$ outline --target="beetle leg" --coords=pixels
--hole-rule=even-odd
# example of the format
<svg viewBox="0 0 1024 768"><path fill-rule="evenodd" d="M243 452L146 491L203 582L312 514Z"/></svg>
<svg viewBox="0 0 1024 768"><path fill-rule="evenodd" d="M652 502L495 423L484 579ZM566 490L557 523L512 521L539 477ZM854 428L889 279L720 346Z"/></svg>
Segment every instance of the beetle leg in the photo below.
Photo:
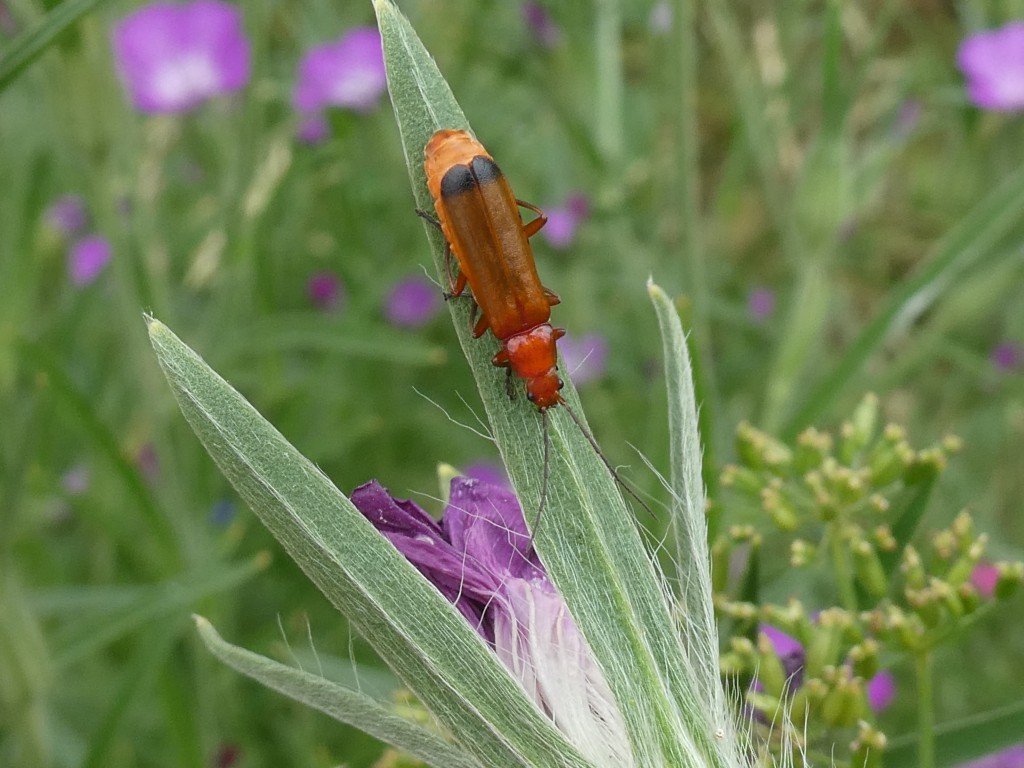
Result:
<svg viewBox="0 0 1024 768"><path fill-rule="evenodd" d="M496 367L502 367L508 369L511 373L511 361L506 348L503 346L492 358L492 365Z"/></svg>
<svg viewBox="0 0 1024 768"><path fill-rule="evenodd" d="M563 328L558 328L556 327L552 329L552 335L553 339L557 341L566 335L566 330Z"/></svg>
<svg viewBox="0 0 1024 768"><path fill-rule="evenodd" d="M559 304L561 300L559 296L555 293L549 289L543 287L544 294L547 300L549 306L553 306Z"/></svg>
<svg viewBox="0 0 1024 768"><path fill-rule="evenodd" d="M527 209L537 214L537 218L533 220L524 226L524 232L528 239L541 230L548 220L547 217L541 209L529 203L516 199L518 205Z"/></svg>
<svg viewBox="0 0 1024 768"><path fill-rule="evenodd" d="M441 230L441 223L436 217L425 211L417 208L415 211L418 216L432 225L439 230Z"/></svg>
<svg viewBox="0 0 1024 768"><path fill-rule="evenodd" d="M474 338L478 338L484 334L489 328L489 324L486 315L481 314L478 320L476 317L476 313L479 307L475 302L474 307L471 317L471 323L475 322L472 333Z"/></svg>

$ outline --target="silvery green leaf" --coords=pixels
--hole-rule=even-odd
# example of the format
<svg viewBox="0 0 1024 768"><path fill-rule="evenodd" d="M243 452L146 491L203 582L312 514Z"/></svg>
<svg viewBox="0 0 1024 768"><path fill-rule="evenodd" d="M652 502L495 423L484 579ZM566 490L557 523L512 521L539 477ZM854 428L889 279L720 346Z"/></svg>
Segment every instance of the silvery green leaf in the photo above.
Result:
<svg viewBox="0 0 1024 768"><path fill-rule="evenodd" d="M584 766L588 765L529 699L459 612L402 557L333 484L228 384L160 322L149 319L149 335L163 371L187 420L214 460L245 501L322 592L348 619L445 728L484 766Z"/></svg>

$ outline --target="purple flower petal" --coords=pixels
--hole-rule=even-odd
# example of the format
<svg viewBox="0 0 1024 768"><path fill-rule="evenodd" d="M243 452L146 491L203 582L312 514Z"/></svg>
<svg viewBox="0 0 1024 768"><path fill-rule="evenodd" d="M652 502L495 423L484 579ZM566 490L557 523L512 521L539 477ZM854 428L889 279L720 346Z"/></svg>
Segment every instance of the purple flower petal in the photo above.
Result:
<svg viewBox="0 0 1024 768"><path fill-rule="evenodd" d="M1001 751L976 760L960 764L957 768L1024 768L1024 742Z"/></svg>
<svg viewBox="0 0 1024 768"><path fill-rule="evenodd" d="M993 595L999 579L999 571L997 567L989 563L979 563L973 568L970 578L971 582L982 597L991 598Z"/></svg>
<svg viewBox="0 0 1024 768"><path fill-rule="evenodd" d="M299 141L308 144L317 144L327 139L330 135L330 125L323 115L317 115L305 116L301 119L296 135Z"/></svg>
<svg viewBox="0 0 1024 768"><path fill-rule="evenodd" d="M999 111L1015 111L1024 109L1024 22L1016 21L997 29L980 32L968 37L962 42L957 55L957 64L966 76L968 96L973 103L982 108Z"/></svg>
<svg viewBox="0 0 1024 768"><path fill-rule="evenodd" d="M218 0L195 0L181 5L162 2L153 3L143 7L119 21L113 31L114 52L118 71L137 109L149 113L170 113L187 111L213 97L237 91L247 85L250 74L250 45L244 33L241 12L232 5Z"/></svg>
<svg viewBox="0 0 1024 768"><path fill-rule="evenodd" d="M572 381L577 387L602 377L605 372L608 355L608 344L600 334L587 334L578 339L567 334L559 344L566 370Z"/></svg>
<svg viewBox="0 0 1024 768"><path fill-rule="evenodd" d="M530 0L522 5L522 11L523 19L536 40L541 46L548 48L555 48L561 41L562 33L560 28L555 24L546 8L538 2Z"/></svg>
<svg viewBox="0 0 1024 768"><path fill-rule="evenodd" d="M995 368L1001 372L1009 372L1019 367L1024 361L1024 350L1021 345L1011 341L1005 341L998 344L992 351L990 355L991 362Z"/></svg>
<svg viewBox="0 0 1024 768"><path fill-rule="evenodd" d="M81 239L71 247L68 259L68 269L71 280L76 286L85 286L94 281L102 271L111 258L112 252L110 243L102 237L94 235Z"/></svg>
<svg viewBox="0 0 1024 768"><path fill-rule="evenodd" d="M511 490L512 487L505 470L503 466L495 462L483 461L477 461L464 466L463 471L463 476L481 481L490 485L501 487Z"/></svg>
<svg viewBox="0 0 1024 768"><path fill-rule="evenodd" d="M888 671L882 671L877 674L867 683L866 690L869 705L873 711L879 712L889 707L896 695L895 677Z"/></svg>
<svg viewBox="0 0 1024 768"><path fill-rule="evenodd" d="M771 289L764 287L756 287L749 292L747 301L748 313L755 322L761 323L768 319L774 312L776 302L774 293Z"/></svg>
<svg viewBox="0 0 1024 768"><path fill-rule="evenodd" d="M367 112L375 107L387 86L380 33L373 27L357 27L346 33L340 40L311 48L302 59L292 99L294 107L304 115L312 116L329 107L344 107L360 112Z"/></svg>
<svg viewBox="0 0 1024 768"><path fill-rule="evenodd" d="M415 328L425 325L440 311L442 304L440 290L423 276L413 276L395 283L386 299L385 314L390 323L398 327Z"/></svg>
<svg viewBox="0 0 1024 768"><path fill-rule="evenodd" d="M84 201L80 195L69 194L56 199L48 208L45 215L48 223L66 237L73 238L83 233L89 224L89 218Z"/></svg>
<svg viewBox="0 0 1024 768"><path fill-rule="evenodd" d="M324 311L338 311L343 305L345 296L343 286L337 275L330 271L325 270L312 275L307 282L307 294L311 303L317 308Z"/></svg>
<svg viewBox="0 0 1024 768"><path fill-rule="evenodd" d="M470 479L456 478L452 482L450 500L440 526L413 502L394 500L375 480L356 489L350 498L360 511L452 602L491 645L504 664L574 745L598 764L623 765L631 754L622 719L599 668L562 600L531 549L521 509L512 491Z"/></svg>
<svg viewBox="0 0 1024 768"><path fill-rule="evenodd" d="M576 231L581 223L589 216L589 203L586 197L579 195L574 195L569 197L562 206L549 207L545 212L548 218L548 222L541 232L550 245L557 249L565 249L571 245L575 237Z"/></svg>

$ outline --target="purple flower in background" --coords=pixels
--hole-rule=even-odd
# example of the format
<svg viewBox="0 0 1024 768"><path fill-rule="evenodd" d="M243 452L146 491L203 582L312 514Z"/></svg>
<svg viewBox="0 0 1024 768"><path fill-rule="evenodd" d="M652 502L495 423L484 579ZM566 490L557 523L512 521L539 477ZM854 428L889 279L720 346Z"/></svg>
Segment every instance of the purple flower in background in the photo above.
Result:
<svg viewBox="0 0 1024 768"><path fill-rule="evenodd" d="M310 301L316 308L325 311L338 311L344 304L344 289L340 279L333 272L325 270L312 275L307 282L307 294Z"/></svg>
<svg viewBox="0 0 1024 768"><path fill-rule="evenodd" d="M64 491L69 495L80 495L86 492L89 488L91 477L88 468L84 464L79 464L66 471L61 479L61 485Z"/></svg>
<svg viewBox="0 0 1024 768"><path fill-rule="evenodd" d="M1021 366L1024 361L1024 350L1021 345L1010 341L1005 341L996 345L990 353L990 359L994 367L1001 372L1009 372Z"/></svg>
<svg viewBox="0 0 1024 768"><path fill-rule="evenodd" d="M967 79L967 89L970 100L980 108L998 111L1015 111L1024 109L1024 21L1016 21L994 30L983 31L969 36L962 42L957 55L957 62Z"/></svg>
<svg viewBox="0 0 1024 768"><path fill-rule="evenodd" d="M440 311L442 303L440 291L424 277L416 275L397 282L392 288L386 300L385 315L390 323L398 327L413 328L425 325Z"/></svg>
<svg viewBox="0 0 1024 768"><path fill-rule="evenodd" d="M605 372L608 354L608 345L604 338L598 334L590 333L578 339L568 334L563 338L559 344L566 370L574 385L580 386L601 377Z"/></svg>
<svg viewBox="0 0 1024 768"><path fill-rule="evenodd" d="M1024 742L1001 751L976 760L960 764L957 768L1024 768Z"/></svg>
<svg viewBox="0 0 1024 768"><path fill-rule="evenodd" d="M155 482L159 479L160 471L159 459L153 442L146 442L138 450L135 457L135 464L149 482Z"/></svg>
<svg viewBox="0 0 1024 768"><path fill-rule="evenodd" d="M758 324L762 323L768 319L774 312L776 304L776 300L774 292L767 287L759 286L750 291L747 298L747 307L750 317Z"/></svg>
<svg viewBox="0 0 1024 768"><path fill-rule="evenodd" d="M522 5L522 14L524 20L537 42L544 47L553 48L561 42L562 33L560 28L554 23L547 9L537 1L529 0Z"/></svg>
<svg viewBox="0 0 1024 768"><path fill-rule="evenodd" d="M979 563L973 568L970 578L971 583L982 597L989 598L993 596L999 580L999 571L997 567L989 563Z"/></svg>
<svg viewBox="0 0 1024 768"><path fill-rule="evenodd" d="M296 136L299 141L308 144L317 144L327 139L330 135L330 125L324 116L320 115L314 115L302 118L296 132Z"/></svg>
<svg viewBox="0 0 1024 768"><path fill-rule="evenodd" d="M346 33L340 40L311 48L302 59L292 97L293 106L300 112L304 120L299 135L302 140L312 142L326 137L326 123L308 122L321 117L324 109L331 107L347 108L359 112L367 112L375 107L387 86L381 39L378 31L372 27L357 27Z"/></svg>
<svg viewBox="0 0 1024 768"><path fill-rule="evenodd" d="M874 712L880 712L889 707L896 696L896 690L895 679L889 671L884 670L877 673L866 685L866 692L869 705Z"/></svg>
<svg viewBox="0 0 1024 768"><path fill-rule="evenodd" d="M241 12L233 5L217 0L197 0L183 4L156 2L142 7L118 22L113 31L114 52L118 71L136 108L145 113L171 113L187 111L213 97L237 91L246 85L250 76L250 45L244 33Z"/></svg>
<svg viewBox="0 0 1024 768"><path fill-rule="evenodd" d="M111 245L107 240L97 235L92 235L81 239L72 246L68 255L68 271L72 283L78 286L84 286L93 282L108 263L112 254Z"/></svg>
<svg viewBox="0 0 1024 768"><path fill-rule="evenodd" d="M584 755L604 765L624 765L631 754L621 716L587 645L532 547L523 515L513 491L470 479L456 478L452 481L449 504L439 523L413 502L394 499L374 480L354 490L351 501L382 534L460 611L472 627L488 642L509 671Z"/></svg>
<svg viewBox="0 0 1024 768"><path fill-rule="evenodd" d="M47 209L45 216L48 223L65 237L74 238L83 233L89 224L89 216L81 196L74 194L70 194L59 197Z"/></svg>
<svg viewBox="0 0 1024 768"><path fill-rule="evenodd" d="M0 32L8 37L12 37L18 33L18 26L10 12L6 2L0 0Z"/></svg>
<svg viewBox="0 0 1024 768"><path fill-rule="evenodd" d="M550 245L557 249L565 249L571 244L575 237L577 227L589 216L589 204L587 198L582 195L577 194L569 197L563 206L549 208L546 212L548 222L541 232Z"/></svg>

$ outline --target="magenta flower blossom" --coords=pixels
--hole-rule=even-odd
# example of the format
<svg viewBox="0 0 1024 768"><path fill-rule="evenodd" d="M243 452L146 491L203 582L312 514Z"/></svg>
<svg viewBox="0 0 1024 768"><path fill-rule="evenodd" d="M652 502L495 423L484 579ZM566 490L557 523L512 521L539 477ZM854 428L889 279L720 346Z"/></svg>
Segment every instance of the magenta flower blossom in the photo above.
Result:
<svg viewBox="0 0 1024 768"><path fill-rule="evenodd" d="M979 108L997 111L1016 111L1024 109L1024 21L1014 21L998 29L983 31L969 36L962 42L957 55L957 62L967 79L967 90L970 100Z"/></svg>
<svg viewBox="0 0 1024 768"><path fill-rule="evenodd" d="M569 197L562 206L551 207L546 210L548 221L541 233L552 247L560 250L569 247L574 240L577 228L589 215L589 203L585 196L577 194Z"/></svg>
<svg viewBox="0 0 1024 768"><path fill-rule="evenodd" d="M72 239L82 234L89 227L89 216L82 197L75 194L69 194L58 198L48 207L45 216L47 222L63 236Z"/></svg>
<svg viewBox="0 0 1024 768"><path fill-rule="evenodd" d="M866 686L866 693L869 705L874 712L880 712L889 707L896 696L896 688L895 679L890 671L884 670L879 672L869 680Z"/></svg>
<svg viewBox="0 0 1024 768"><path fill-rule="evenodd" d="M299 134L302 140L311 142L326 137L326 123L322 121L322 112L329 107L349 108L357 112L367 112L374 108L385 91L387 84L380 34L374 27L357 27L346 33L340 40L311 48L302 59L292 97L293 105L304 119Z"/></svg>
<svg viewBox="0 0 1024 768"><path fill-rule="evenodd" d="M957 768L1024 768L1024 742L1001 751L976 760L960 764Z"/></svg>
<svg viewBox="0 0 1024 768"><path fill-rule="evenodd" d="M1017 343L1010 341L1003 341L996 345L990 353L990 359L994 367L1001 372L1010 372L1021 366L1024 361L1024 349Z"/></svg>
<svg viewBox="0 0 1024 768"><path fill-rule="evenodd" d="M72 246L68 255L68 271L72 283L78 286L84 286L93 282L103 270L111 258L112 250L110 243L105 239L97 235L92 235L81 239Z"/></svg>
<svg viewBox="0 0 1024 768"><path fill-rule="evenodd" d="M970 577L970 581L981 596L987 598L992 598L999 580L999 571L997 567L989 563L979 563L973 569Z"/></svg>
<svg viewBox="0 0 1024 768"><path fill-rule="evenodd" d="M392 288L388 295L385 306L385 315L390 323L396 326L407 328L414 328L424 326L440 311L442 304L440 290L421 275L414 275L397 282Z"/></svg>
<svg viewBox="0 0 1024 768"><path fill-rule="evenodd" d="M566 371L574 384L578 386L588 383L601 377L605 373L608 355L608 344L601 335L591 333L578 338L567 334L561 341L559 345Z"/></svg>
<svg viewBox="0 0 1024 768"><path fill-rule="evenodd" d="M219 0L196 0L183 4L156 2L142 7L117 23L113 32L114 52L118 71L136 108L145 113L175 113L189 110L214 97L238 91L248 83L250 75L250 45L244 33L241 13L235 6Z"/></svg>
<svg viewBox="0 0 1024 768"><path fill-rule="evenodd" d="M317 308L323 311L335 311L340 310L344 303L345 296L343 284L334 272L325 270L312 275L307 282L307 295L311 303Z"/></svg>
<svg viewBox="0 0 1024 768"><path fill-rule="evenodd" d="M762 323L768 319L774 313L776 302L774 291L766 287L760 286L751 290L747 298L747 308L749 316L758 324Z"/></svg>
<svg viewBox="0 0 1024 768"><path fill-rule="evenodd" d="M439 523L411 501L394 499L374 480L354 490L351 501L460 612L493 649L508 670L583 754L601 765L629 765L630 752L621 717L605 681L575 623L531 546L523 514L512 490L465 478L453 479L448 507Z"/></svg>
<svg viewBox="0 0 1024 768"><path fill-rule="evenodd" d="M522 5L522 13L524 21L537 42L542 46L548 48L554 48L561 42L562 31L553 21L547 9L537 1L529 0Z"/></svg>

